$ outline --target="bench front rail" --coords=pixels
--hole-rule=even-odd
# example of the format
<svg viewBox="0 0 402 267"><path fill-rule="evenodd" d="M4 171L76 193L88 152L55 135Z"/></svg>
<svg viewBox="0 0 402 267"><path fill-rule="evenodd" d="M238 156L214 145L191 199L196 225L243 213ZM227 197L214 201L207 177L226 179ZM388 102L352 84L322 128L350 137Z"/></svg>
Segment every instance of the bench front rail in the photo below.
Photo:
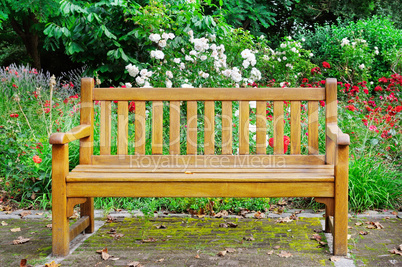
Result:
<svg viewBox="0 0 402 267"><path fill-rule="evenodd" d="M337 125L337 87L335 79L327 79L325 88L94 88L93 78L83 78L81 90L81 110L80 125L65 133L55 133L50 138L52 147L53 255L58 256L68 255L70 241L82 231L94 232L93 197L315 197L315 201L326 204L326 230L334 235L334 255L347 255L348 175L348 158L349 136L341 132ZM319 101L325 101L325 154L319 154ZM80 139L80 164L69 172L68 143ZM307 101L307 125L308 129L307 154L302 154L301 132L302 122L302 101ZM255 146L250 150L250 112L255 112ZM69 218L73 213L74 206L80 204L82 218L69 228ZM285 114L290 117L289 153L284 152L285 142ZM273 128L273 155L267 155L267 146L269 127ZM238 116L238 125L234 125L233 101L239 101ZM199 127L198 119L200 115L198 103L203 102L203 130ZM94 123L94 106L100 104L99 126ZM94 155L94 133L99 134L99 155ZM164 103L168 103L168 131L164 123ZM267 114L267 103L273 103L272 123ZM203 145L198 141L199 131L203 131ZM233 127L238 127L238 137L233 137ZM250 109L250 101L256 101L256 109ZM128 111L135 102L134 116ZM284 110L284 101L289 102L289 110ZM216 134L218 127L220 132L218 145ZM186 149L184 156L181 149L184 142ZM238 144L238 151L234 151L235 139ZM186 105L184 119L182 105ZM151 110L148 118L147 111L150 104ZM215 108L219 101L220 109ZM182 139L183 129L186 135ZM114 106L117 101L117 112ZM165 139L164 133L169 132ZM216 123L218 117L221 123Z"/></svg>

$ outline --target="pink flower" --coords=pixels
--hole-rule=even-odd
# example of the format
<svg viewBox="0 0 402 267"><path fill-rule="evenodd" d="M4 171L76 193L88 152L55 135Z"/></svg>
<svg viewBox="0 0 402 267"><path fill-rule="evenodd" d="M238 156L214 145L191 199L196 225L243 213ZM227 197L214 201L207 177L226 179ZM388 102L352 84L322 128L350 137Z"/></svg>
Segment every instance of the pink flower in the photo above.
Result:
<svg viewBox="0 0 402 267"><path fill-rule="evenodd" d="M369 128L369 130L373 131L378 129L377 128L375 125L370 125Z"/></svg>

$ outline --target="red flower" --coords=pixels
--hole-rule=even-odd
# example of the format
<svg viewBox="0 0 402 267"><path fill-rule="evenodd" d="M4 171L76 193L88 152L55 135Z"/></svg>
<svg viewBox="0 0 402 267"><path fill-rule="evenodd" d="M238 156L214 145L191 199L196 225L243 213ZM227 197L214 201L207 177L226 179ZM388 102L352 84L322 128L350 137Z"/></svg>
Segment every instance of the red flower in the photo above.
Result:
<svg viewBox="0 0 402 267"><path fill-rule="evenodd" d="M358 109L353 105L348 105L350 106L346 106L345 108L351 111L355 111Z"/></svg>
<svg viewBox="0 0 402 267"><path fill-rule="evenodd" d="M33 155L33 161L38 164L42 162L42 160L39 156L35 155L34 157Z"/></svg>
<svg viewBox="0 0 402 267"><path fill-rule="evenodd" d="M290 142L290 138L288 136L284 136L284 153L286 153ZM270 138L269 141L269 146L273 147L274 143L274 138Z"/></svg>
<svg viewBox="0 0 402 267"><path fill-rule="evenodd" d="M313 75L317 74L321 74L321 71L319 67L315 67L311 69L311 74Z"/></svg>
<svg viewBox="0 0 402 267"><path fill-rule="evenodd" d="M18 118L19 116L19 114L12 113L11 115L10 113L10 117L13 117Z"/></svg>
<svg viewBox="0 0 402 267"><path fill-rule="evenodd" d="M321 106L324 107L325 107L325 102L321 100L319 101Z"/></svg>
<svg viewBox="0 0 402 267"><path fill-rule="evenodd" d="M365 94L368 94L368 92L369 94L368 89L365 89L363 90Z"/></svg>
<svg viewBox="0 0 402 267"><path fill-rule="evenodd" d="M382 91L382 87L378 86L377 85L374 89L374 91Z"/></svg>
<svg viewBox="0 0 402 267"><path fill-rule="evenodd" d="M386 83L387 82L387 78L383 77L381 79L380 77L378 81L381 82Z"/></svg>
<svg viewBox="0 0 402 267"><path fill-rule="evenodd" d="M330 68L330 64L329 63L324 61L322 64L324 68Z"/></svg>
<svg viewBox="0 0 402 267"><path fill-rule="evenodd" d="M303 78L302 82L304 83L308 83L308 79L307 78Z"/></svg>
<svg viewBox="0 0 402 267"><path fill-rule="evenodd" d="M130 102L129 103L129 112L134 112L135 110L135 103L136 102L132 101Z"/></svg>

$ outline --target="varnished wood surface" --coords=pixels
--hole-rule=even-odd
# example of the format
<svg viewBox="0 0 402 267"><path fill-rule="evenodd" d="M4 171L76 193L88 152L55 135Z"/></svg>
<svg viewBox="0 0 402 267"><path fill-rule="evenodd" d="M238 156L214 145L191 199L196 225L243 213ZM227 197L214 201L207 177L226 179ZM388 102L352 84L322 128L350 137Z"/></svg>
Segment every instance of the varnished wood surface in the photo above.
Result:
<svg viewBox="0 0 402 267"><path fill-rule="evenodd" d="M256 114L256 153L262 155L266 154L267 144L267 120L266 115L267 117L266 110L267 110L266 101L257 101Z"/></svg>
<svg viewBox="0 0 402 267"><path fill-rule="evenodd" d="M319 126L318 109L318 101L309 101L308 104L308 151L309 155L318 155L319 151L319 139L318 130Z"/></svg>
<svg viewBox="0 0 402 267"><path fill-rule="evenodd" d="M128 154L128 101L119 101L118 104L118 110L117 141L117 154L121 155L125 155Z"/></svg>
<svg viewBox="0 0 402 267"><path fill-rule="evenodd" d="M222 154L225 155L230 155L233 153L232 148L232 139L233 141L232 134L232 102L230 101L222 101Z"/></svg>
<svg viewBox="0 0 402 267"><path fill-rule="evenodd" d="M81 233L89 226L90 222L90 220L88 216L84 216L77 220L77 222L72 225L69 230L69 239L70 241L74 239L75 237Z"/></svg>
<svg viewBox="0 0 402 267"><path fill-rule="evenodd" d="M50 136L49 141L50 144L66 144L72 141L87 137L91 134L91 125L85 124L84 125L80 125L75 127L69 131L65 133L54 133Z"/></svg>
<svg viewBox="0 0 402 267"><path fill-rule="evenodd" d="M207 155L213 155L215 152L215 144L214 140L215 136L215 106L214 101L206 101L205 104L205 109L204 130L204 154Z"/></svg>
<svg viewBox="0 0 402 267"><path fill-rule="evenodd" d="M274 154L281 155L279 154L284 154L284 116L283 105L284 105L283 101L274 101L274 114L273 118L274 136Z"/></svg>
<svg viewBox="0 0 402 267"><path fill-rule="evenodd" d="M145 154L146 132L146 108L145 101L136 101L135 104L135 154L138 155L143 155Z"/></svg>
<svg viewBox="0 0 402 267"><path fill-rule="evenodd" d="M110 155L111 149L111 131L112 127L111 124L111 101L102 101L101 104L101 108L100 129L100 154L103 155Z"/></svg>
<svg viewBox="0 0 402 267"><path fill-rule="evenodd" d="M180 101L171 101L170 104L170 115L169 136L169 153L172 155L176 155L180 154Z"/></svg>
<svg viewBox="0 0 402 267"><path fill-rule="evenodd" d="M297 154L301 154L301 102L299 101L292 101L291 104L291 131L290 140L290 153L294 155Z"/></svg>
<svg viewBox="0 0 402 267"><path fill-rule="evenodd" d="M94 100L126 100L157 101L255 101L261 100L265 101L274 100L288 101L295 100L325 100L325 88L286 88L285 90L282 88L191 88L191 91L187 88L94 88Z"/></svg>
<svg viewBox="0 0 402 267"><path fill-rule="evenodd" d="M152 154L162 154L163 150L163 102L161 101L153 101L152 106Z"/></svg>

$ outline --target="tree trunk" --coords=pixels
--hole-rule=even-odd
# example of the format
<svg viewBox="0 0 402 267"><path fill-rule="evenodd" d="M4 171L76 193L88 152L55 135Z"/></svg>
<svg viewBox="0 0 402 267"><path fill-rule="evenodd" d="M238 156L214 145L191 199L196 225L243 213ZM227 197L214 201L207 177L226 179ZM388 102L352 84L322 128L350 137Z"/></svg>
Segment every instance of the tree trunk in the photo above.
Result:
<svg viewBox="0 0 402 267"><path fill-rule="evenodd" d="M14 31L20 36L23 42L28 54L31 58L33 62L33 67L37 69L41 69L41 65L39 47L39 37L38 33L31 29L34 24L39 23L34 14L30 13L26 16L23 16L21 23L17 22L17 21L14 17L10 17L10 21Z"/></svg>

